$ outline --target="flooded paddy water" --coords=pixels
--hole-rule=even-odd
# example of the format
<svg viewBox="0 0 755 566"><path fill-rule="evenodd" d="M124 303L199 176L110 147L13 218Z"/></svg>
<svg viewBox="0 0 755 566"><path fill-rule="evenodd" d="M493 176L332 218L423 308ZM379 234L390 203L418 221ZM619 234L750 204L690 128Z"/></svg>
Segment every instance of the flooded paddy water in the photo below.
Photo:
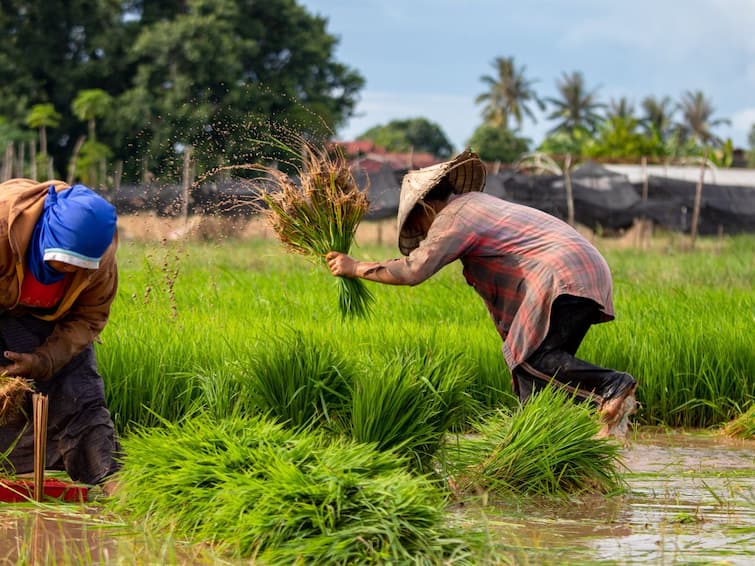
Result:
<svg viewBox="0 0 755 566"><path fill-rule="evenodd" d="M687 564L692 563L746 565L755 564L755 441L731 440L712 432L692 432L643 428L633 434L630 443L623 451L628 492L616 497L593 497L562 503L523 499L479 507L473 504L454 509L454 514L462 524L478 526L484 520L490 539L499 543L502 563L541 564ZM205 564L213 561L205 555L187 551L171 540L147 540L146 535L135 533L99 514L97 506L6 504L0 508L0 564Z"/></svg>

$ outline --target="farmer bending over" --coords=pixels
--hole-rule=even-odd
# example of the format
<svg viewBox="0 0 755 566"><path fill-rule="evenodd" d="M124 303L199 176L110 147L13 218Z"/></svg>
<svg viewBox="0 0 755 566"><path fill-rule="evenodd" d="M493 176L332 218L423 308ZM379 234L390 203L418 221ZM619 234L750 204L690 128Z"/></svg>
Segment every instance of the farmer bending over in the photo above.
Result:
<svg viewBox="0 0 755 566"><path fill-rule="evenodd" d="M454 260L461 259L466 280L482 298L502 339L504 358L512 374L514 390L522 403L551 381L576 395L581 400L589 400L599 407L602 424L599 436L625 437L629 417L635 409L636 380L629 374L595 366L574 356L590 325L614 319L610 269L596 248L566 223L544 212L484 194L486 170L476 153L464 152L450 161L409 172L403 178L398 214L398 247L405 258L378 262L361 262L339 252L328 252L327 259L330 270L336 276L355 277L391 285L418 285Z"/></svg>
<svg viewBox="0 0 755 566"><path fill-rule="evenodd" d="M106 324L117 286L116 246L116 211L110 203L82 184L71 187L59 181L40 183L27 179L13 179L0 184L0 351L0 372L32 379L35 390L48 396L47 469L64 469L73 480L89 484L102 484L118 468L115 458L119 447L110 413L106 407L103 382L98 372L92 344ZM30 421L31 403L29 398L23 420L0 428L0 453L5 453L17 441L8 459L17 474L33 471L33 428Z"/></svg>

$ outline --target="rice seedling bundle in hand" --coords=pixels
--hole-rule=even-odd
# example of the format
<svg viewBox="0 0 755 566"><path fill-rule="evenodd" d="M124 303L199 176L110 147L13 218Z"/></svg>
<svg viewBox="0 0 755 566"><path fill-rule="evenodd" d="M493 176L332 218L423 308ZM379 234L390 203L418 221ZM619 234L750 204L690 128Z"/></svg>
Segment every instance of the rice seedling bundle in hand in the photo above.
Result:
<svg viewBox="0 0 755 566"><path fill-rule="evenodd" d="M292 252L304 255L325 264L325 255L330 251L349 253L357 227L369 207L369 202L365 192L360 191L351 171L342 155L331 156L325 148L317 148L305 143L298 170L299 184L280 170L270 167L260 166L269 176L276 191L263 191L262 199L268 208L265 212L272 228L281 242ZM339 309L342 317L354 316L361 317L367 316L374 297L362 281L356 278L337 277Z"/></svg>
<svg viewBox="0 0 755 566"><path fill-rule="evenodd" d="M32 381L24 378L4 375L0 375L0 426L5 426L16 421L23 411L23 405L27 394L33 391Z"/></svg>

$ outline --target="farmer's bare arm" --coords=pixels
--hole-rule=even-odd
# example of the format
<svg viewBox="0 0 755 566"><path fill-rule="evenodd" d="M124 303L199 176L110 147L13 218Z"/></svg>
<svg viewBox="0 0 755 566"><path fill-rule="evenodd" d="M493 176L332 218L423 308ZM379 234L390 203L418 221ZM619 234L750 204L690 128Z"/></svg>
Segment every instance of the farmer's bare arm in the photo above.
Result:
<svg viewBox="0 0 755 566"><path fill-rule="evenodd" d="M393 273L382 262L364 262L358 261L345 254L337 252L329 252L326 256L328 265L333 275L354 278L360 278L385 284L394 285L407 285L411 283L398 277Z"/></svg>

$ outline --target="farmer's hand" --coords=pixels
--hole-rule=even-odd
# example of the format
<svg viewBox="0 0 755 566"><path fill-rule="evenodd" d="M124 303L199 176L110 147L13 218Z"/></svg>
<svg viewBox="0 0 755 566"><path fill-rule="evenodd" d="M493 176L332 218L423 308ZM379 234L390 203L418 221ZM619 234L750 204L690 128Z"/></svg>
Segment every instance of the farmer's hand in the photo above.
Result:
<svg viewBox="0 0 755 566"><path fill-rule="evenodd" d="M358 262L346 254L332 251L326 254L326 258L328 266L333 275L337 276L352 277L356 277L356 267Z"/></svg>
<svg viewBox="0 0 755 566"><path fill-rule="evenodd" d="M41 356L31 353L19 353L6 350L3 354L5 358L11 361L12 363L1 368L7 375L31 378L38 381L44 381L51 377L51 369L47 360Z"/></svg>

